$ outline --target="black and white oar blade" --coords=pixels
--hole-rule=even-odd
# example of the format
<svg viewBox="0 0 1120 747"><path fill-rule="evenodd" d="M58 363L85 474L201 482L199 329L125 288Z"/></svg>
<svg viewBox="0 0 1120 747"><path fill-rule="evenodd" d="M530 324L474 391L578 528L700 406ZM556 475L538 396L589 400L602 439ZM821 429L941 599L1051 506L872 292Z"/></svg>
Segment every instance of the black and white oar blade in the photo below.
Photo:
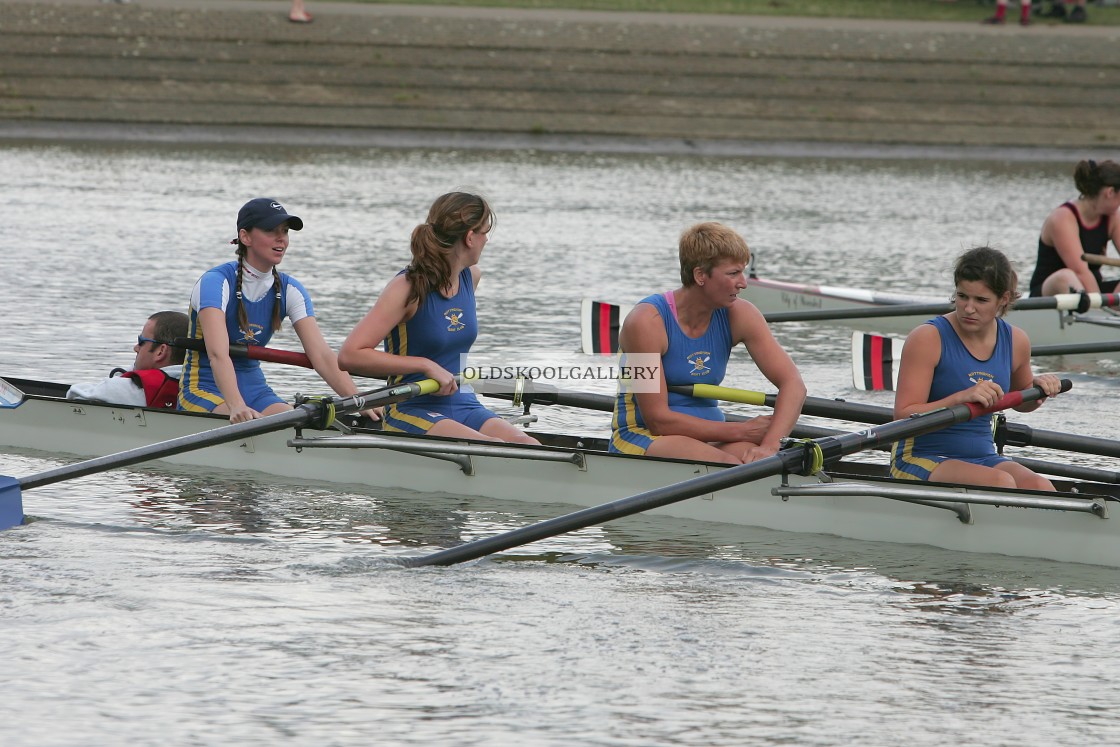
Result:
<svg viewBox="0 0 1120 747"><path fill-rule="evenodd" d="M864 333L854 332L852 336L852 365L853 383L856 389L870 391L893 391L897 385L898 367L905 340Z"/></svg>
<svg viewBox="0 0 1120 747"><path fill-rule="evenodd" d="M606 303L585 298L581 302L581 331L582 351L586 354L613 354L618 352L618 336L622 322L633 306Z"/></svg>

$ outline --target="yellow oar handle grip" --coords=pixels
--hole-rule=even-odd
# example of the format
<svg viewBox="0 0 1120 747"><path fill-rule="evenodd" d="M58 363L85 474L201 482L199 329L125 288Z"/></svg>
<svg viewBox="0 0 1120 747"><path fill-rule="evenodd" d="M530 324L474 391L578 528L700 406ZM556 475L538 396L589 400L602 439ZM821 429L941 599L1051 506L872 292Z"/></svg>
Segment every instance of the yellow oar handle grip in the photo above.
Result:
<svg viewBox="0 0 1120 747"><path fill-rule="evenodd" d="M433 379L427 379L414 382L419 388L418 395L425 395L434 393L439 391L440 387L439 383ZM470 375L461 374L456 377L460 382L473 381L478 379L477 372Z"/></svg>
<svg viewBox="0 0 1120 747"><path fill-rule="evenodd" d="M715 385L697 384L691 387L693 396L701 398L763 406L767 405L765 393L754 391L737 389Z"/></svg>

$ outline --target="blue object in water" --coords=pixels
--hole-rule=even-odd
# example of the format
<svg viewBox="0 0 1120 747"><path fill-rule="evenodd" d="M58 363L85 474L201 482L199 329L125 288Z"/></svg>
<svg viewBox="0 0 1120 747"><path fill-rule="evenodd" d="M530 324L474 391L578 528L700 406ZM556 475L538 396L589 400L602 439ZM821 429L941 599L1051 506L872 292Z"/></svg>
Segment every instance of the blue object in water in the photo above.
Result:
<svg viewBox="0 0 1120 747"><path fill-rule="evenodd" d="M22 505L22 495L18 478L0 475L0 530L22 525L24 516Z"/></svg>

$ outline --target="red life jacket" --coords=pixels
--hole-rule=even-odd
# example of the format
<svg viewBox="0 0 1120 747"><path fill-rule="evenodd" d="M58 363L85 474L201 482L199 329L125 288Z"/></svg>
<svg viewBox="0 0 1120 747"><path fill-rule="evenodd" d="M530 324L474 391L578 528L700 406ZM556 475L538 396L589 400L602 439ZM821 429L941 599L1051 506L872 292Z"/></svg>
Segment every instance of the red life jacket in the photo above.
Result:
<svg viewBox="0 0 1120 747"><path fill-rule="evenodd" d="M161 369L145 369L125 372L122 376L139 380L143 387L148 407L157 408L176 409L179 390L179 380L168 375Z"/></svg>

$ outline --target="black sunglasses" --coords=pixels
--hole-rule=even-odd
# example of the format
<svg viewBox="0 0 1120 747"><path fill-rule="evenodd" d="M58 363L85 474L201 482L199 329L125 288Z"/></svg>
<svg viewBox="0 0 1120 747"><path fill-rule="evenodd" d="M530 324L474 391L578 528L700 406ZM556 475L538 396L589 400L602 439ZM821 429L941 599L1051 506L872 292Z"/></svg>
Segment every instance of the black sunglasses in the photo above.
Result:
<svg viewBox="0 0 1120 747"><path fill-rule="evenodd" d="M152 343L157 345L164 344L168 344L161 341L146 337L142 335L138 335L137 342L138 345L142 345L146 343Z"/></svg>

